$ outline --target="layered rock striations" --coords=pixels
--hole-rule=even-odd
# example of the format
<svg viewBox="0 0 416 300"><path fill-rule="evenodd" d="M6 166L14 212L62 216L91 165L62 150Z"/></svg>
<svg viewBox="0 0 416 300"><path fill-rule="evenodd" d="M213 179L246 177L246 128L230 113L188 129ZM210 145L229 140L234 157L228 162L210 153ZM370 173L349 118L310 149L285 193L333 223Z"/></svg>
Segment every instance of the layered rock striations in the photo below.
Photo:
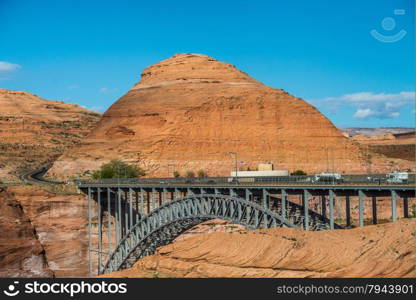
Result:
<svg viewBox="0 0 416 300"><path fill-rule="evenodd" d="M99 119L100 115L74 104L70 104L59 101L48 101L28 92L0 89L0 181L15 181L21 173L51 162L61 155L65 150L74 145L87 134Z"/></svg>
<svg viewBox="0 0 416 300"><path fill-rule="evenodd" d="M191 54L179 54L145 69L139 82L126 94L110 107L94 130L83 140L79 146L68 151L56 162L50 171L51 175L62 178L72 175L81 175L86 171L96 169L103 163L115 158L123 159L144 167L150 176L171 176L175 169L183 174L187 170L197 171L202 168L211 176L227 176L234 167L236 158L230 152L236 153L240 169L255 169L259 163L274 162L275 168L291 170L302 169L308 172L332 171L353 173L364 172L372 159L362 153L359 147L347 138L324 116L315 108L306 102L283 91L266 86L229 64L218 61L205 55ZM373 170L394 168L381 158L373 160Z"/></svg>
<svg viewBox="0 0 416 300"><path fill-rule="evenodd" d="M37 233L31 221L24 212L23 208L20 204L14 197L14 195L0 188L0 277L53 277L54 273L49 267L45 252L43 245L39 242Z"/></svg>

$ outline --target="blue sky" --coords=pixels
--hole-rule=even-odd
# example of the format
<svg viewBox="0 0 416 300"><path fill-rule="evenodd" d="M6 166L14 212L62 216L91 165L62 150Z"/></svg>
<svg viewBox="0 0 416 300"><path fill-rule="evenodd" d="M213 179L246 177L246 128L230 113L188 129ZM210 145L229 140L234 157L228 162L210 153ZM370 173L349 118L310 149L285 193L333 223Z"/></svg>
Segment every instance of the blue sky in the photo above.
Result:
<svg viewBox="0 0 416 300"><path fill-rule="evenodd" d="M145 67L178 53L202 53L232 64L270 86L283 89L312 103L339 127L389 127L400 126L413 127L415 123L414 95L415 87L414 29L415 11L415 0L364 0L336 1L332 0L254 1L122 1L96 1L0 0L0 87L15 90L26 90L44 98L76 103L102 112L140 80L140 74ZM394 42L382 42L392 38L400 39ZM370 33L376 29L378 40Z"/></svg>

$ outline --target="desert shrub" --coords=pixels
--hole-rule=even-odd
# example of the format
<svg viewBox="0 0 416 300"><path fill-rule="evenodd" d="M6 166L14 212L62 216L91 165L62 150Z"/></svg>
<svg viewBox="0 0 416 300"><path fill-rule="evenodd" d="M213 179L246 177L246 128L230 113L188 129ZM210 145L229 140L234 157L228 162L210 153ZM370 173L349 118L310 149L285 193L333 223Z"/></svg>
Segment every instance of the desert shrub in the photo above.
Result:
<svg viewBox="0 0 416 300"><path fill-rule="evenodd" d="M195 173L192 171L188 170L187 172L186 170L186 177L189 178L194 178L195 177Z"/></svg>
<svg viewBox="0 0 416 300"><path fill-rule="evenodd" d="M173 177L178 178L180 177L180 175L179 171L174 171L173 173Z"/></svg>
<svg viewBox="0 0 416 300"><path fill-rule="evenodd" d="M134 165L130 165L120 160L113 160L108 163L102 165L99 170L92 172L92 178L96 179L113 178L135 178L145 176L145 171L139 167Z"/></svg>
<svg viewBox="0 0 416 300"><path fill-rule="evenodd" d="M203 178L207 177L207 173L205 171L201 169L202 170L197 171L199 172L197 173L199 178Z"/></svg>
<svg viewBox="0 0 416 300"><path fill-rule="evenodd" d="M302 170L297 170L292 173L290 174L293 176L304 176L308 174L304 171Z"/></svg>

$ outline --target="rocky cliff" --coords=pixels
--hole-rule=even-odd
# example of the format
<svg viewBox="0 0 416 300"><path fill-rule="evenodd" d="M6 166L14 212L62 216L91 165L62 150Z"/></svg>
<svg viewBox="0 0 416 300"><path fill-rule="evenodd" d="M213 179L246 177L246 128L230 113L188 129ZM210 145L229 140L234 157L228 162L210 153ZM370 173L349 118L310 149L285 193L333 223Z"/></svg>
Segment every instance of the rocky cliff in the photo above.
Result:
<svg viewBox="0 0 416 300"><path fill-rule="evenodd" d="M277 169L301 169L311 172L330 170L352 173L365 171L369 160L361 152L359 147L347 138L324 116L315 108L306 102L283 91L266 86L229 64L218 61L205 55L189 54L179 54L145 69L139 82L126 94L110 107L97 126L79 146L68 151L55 163L49 174L62 178L74 174L81 175L84 171L98 168L102 163L114 158L119 158L142 165L150 176L170 176L174 170L180 171L205 169L210 176L227 175L234 167L234 157L229 152L236 153L241 169L254 168L260 163L273 162ZM379 159L374 161L374 168L383 169L389 167L385 161Z"/></svg>
<svg viewBox="0 0 416 300"><path fill-rule="evenodd" d="M30 220L24 212L22 206L14 197L14 195L0 188L0 277L53 277L54 273L50 268L46 257L44 248L38 239L38 234Z"/></svg>
<svg viewBox="0 0 416 300"><path fill-rule="evenodd" d="M0 89L0 181L16 181L21 173L38 167L43 164L52 162L66 150L74 145L91 130L100 117L97 113L87 110L74 104L70 104L59 101L48 101L28 92Z"/></svg>

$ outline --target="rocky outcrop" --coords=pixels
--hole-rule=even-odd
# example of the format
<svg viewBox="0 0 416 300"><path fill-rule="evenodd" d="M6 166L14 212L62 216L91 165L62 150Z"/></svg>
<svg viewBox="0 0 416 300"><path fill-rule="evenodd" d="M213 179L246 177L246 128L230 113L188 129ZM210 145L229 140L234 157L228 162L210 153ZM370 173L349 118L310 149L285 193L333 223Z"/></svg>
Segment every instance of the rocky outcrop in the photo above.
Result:
<svg viewBox="0 0 416 300"><path fill-rule="evenodd" d="M0 89L0 181L16 181L20 173L37 168L42 165L53 161L67 149L75 144L88 133L98 120L100 115L74 104L70 104L59 101L48 101L28 92Z"/></svg>
<svg viewBox="0 0 416 300"><path fill-rule="evenodd" d="M0 277L53 277L54 275L49 266L45 255L45 251L38 239L38 235L33 226L30 219L24 214L22 206L14 199L13 195L0 188Z"/></svg>
<svg viewBox="0 0 416 300"><path fill-rule="evenodd" d="M53 271L56 277L84 277L88 276L88 232L87 221L88 211L87 202L84 194L76 194L76 189L66 186L15 186L7 189L13 200L21 205L22 213L26 219L30 219L32 225L36 230L37 240L37 244L41 245L49 265L49 269ZM11 234L17 238L18 234ZM15 255L20 255L17 251Z"/></svg>
<svg viewBox="0 0 416 300"><path fill-rule="evenodd" d="M103 277L247 277L251 278L278 277L416 277L416 252L415 248L416 240L416 219L403 219L398 222L353 229L311 232L295 229L284 228L250 231L243 231L232 233L214 233L199 235L159 248L156 255L146 257L140 260L130 269L108 274Z"/></svg>
<svg viewBox="0 0 416 300"><path fill-rule="evenodd" d="M283 91L266 86L229 64L218 61L208 56L195 54L179 54L145 69L140 80L130 91L111 106L97 126L79 146L68 151L54 164L49 174L62 178L72 175L82 175L84 171L98 168L102 163L115 158L123 159L144 167L150 176L171 176L174 170L180 171L205 169L210 176L227 176L234 167L234 158L229 152L235 152L242 169L255 169L259 163L274 162L275 168L291 170L302 169L308 172L319 172L334 168L338 172L365 172L369 159L325 117L317 109L306 102ZM391 167L385 160L373 160L373 169L384 170Z"/></svg>

